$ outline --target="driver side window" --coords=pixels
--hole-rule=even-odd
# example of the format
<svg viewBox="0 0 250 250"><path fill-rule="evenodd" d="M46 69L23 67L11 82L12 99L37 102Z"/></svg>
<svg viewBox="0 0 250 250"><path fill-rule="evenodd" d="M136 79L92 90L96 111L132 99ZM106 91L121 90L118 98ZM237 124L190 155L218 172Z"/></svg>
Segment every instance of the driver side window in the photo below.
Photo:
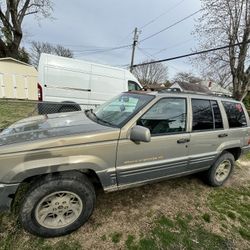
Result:
<svg viewBox="0 0 250 250"><path fill-rule="evenodd" d="M186 98L164 98L159 101L152 107L137 121L137 125L143 126L149 129L152 135L158 135L176 133L182 133L186 131Z"/></svg>

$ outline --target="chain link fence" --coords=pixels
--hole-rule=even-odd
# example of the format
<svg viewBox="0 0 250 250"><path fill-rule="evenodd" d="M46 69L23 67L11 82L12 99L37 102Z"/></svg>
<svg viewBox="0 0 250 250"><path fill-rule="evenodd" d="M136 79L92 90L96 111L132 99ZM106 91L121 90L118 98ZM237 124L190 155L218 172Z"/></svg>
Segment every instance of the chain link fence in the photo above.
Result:
<svg viewBox="0 0 250 250"><path fill-rule="evenodd" d="M56 113L67 112L77 111L89 109L94 109L100 105L94 104L75 103L63 102L65 103L48 102L30 101L24 100L4 99L0 99L0 131L17 121L21 119L38 115L43 115ZM250 115L250 110L248 110L248 111Z"/></svg>
<svg viewBox="0 0 250 250"><path fill-rule="evenodd" d="M100 105L94 104L75 103L65 102L61 103L51 102L46 102L32 101L22 100L4 99L0 99L0 131L17 121L21 119L38 115L43 115L56 113L69 112L84 110L90 109L94 109Z"/></svg>

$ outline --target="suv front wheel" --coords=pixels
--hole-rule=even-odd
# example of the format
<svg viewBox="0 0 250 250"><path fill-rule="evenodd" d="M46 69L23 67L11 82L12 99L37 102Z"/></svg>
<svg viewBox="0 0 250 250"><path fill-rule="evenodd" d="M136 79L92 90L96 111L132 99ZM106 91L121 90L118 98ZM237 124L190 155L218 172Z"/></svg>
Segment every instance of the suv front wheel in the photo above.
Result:
<svg viewBox="0 0 250 250"><path fill-rule="evenodd" d="M221 186L223 185L230 176L234 168L234 164L235 160L234 156L230 153L229 152L225 152L220 156L207 172L205 172L205 179L209 185L216 187Z"/></svg>
<svg viewBox="0 0 250 250"><path fill-rule="evenodd" d="M27 194L21 207L19 216L21 223L26 230L33 234L44 237L55 237L64 235L73 232L85 223L93 212L96 197L94 188L92 184L88 179L88 178L80 173L66 174L61 174L54 176L49 176L42 179L33 185Z"/></svg>

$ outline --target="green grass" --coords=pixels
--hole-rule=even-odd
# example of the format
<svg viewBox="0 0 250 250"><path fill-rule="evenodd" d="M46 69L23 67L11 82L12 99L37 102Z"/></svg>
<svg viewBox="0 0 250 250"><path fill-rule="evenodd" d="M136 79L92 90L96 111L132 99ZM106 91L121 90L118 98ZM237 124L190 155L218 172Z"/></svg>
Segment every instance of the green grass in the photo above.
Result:
<svg viewBox="0 0 250 250"><path fill-rule="evenodd" d="M29 114L36 114L34 111L36 107L37 106L33 103L31 103L26 101L20 102L22 101L17 102L13 101L0 100L0 130L1 130L7 127L13 123L19 120L27 117L31 115Z"/></svg>
<svg viewBox="0 0 250 250"><path fill-rule="evenodd" d="M116 245L120 243L122 247L129 250L184 249L190 250L221 249L234 249L240 246L235 244L235 236L244 241L250 241L250 187L233 188L229 187L213 189L208 196L207 204L210 212L193 215L189 214L177 214L170 218L162 215L151 224L150 229L142 234L138 238L130 234L126 236L119 232L115 232L104 235L94 240L104 242L111 242ZM17 221L17 215L14 208L13 214L0 214L0 250L18 249L19 250L30 250L34 249L43 250L57 250L61 249L68 250L77 250L84 246L84 241L81 246L79 242L74 239L74 234L60 238L55 244L53 241L36 237L25 233ZM215 223L220 228L222 233L216 234L207 229L207 223ZM20 192L27 188L25 185ZM121 241L125 237L125 242ZM20 202L17 198L16 203Z"/></svg>
<svg viewBox="0 0 250 250"><path fill-rule="evenodd" d="M128 235L125 245L128 250L135 250L174 249L231 249L235 248L234 241L235 237L240 237L245 241L250 241L250 187L231 188L225 188L215 189L209 194L207 202L208 206L211 210L211 213L204 213L199 217L193 218L190 214L184 215L178 215L172 219L162 216L154 223L152 230L136 239L133 235ZM219 217L218 220L212 222L220 226L222 233L219 235L211 232L205 229L204 223L212 223L211 216Z"/></svg>
<svg viewBox="0 0 250 250"><path fill-rule="evenodd" d="M250 153L247 154L243 156L243 160L250 160Z"/></svg>
<svg viewBox="0 0 250 250"><path fill-rule="evenodd" d="M219 249L227 249L228 246L232 244L230 240L217 235L205 230L202 226L198 223L194 225L191 224L192 220L190 216L178 215L175 219L170 219L163 216L155 222L153 229L146 235L137 240L133 236L129 235L127 239L126 244L127 249L132 250L138 250L171 249L200 249Z"/></svg>
<svg viewBox="0 0 250 250"><path fill-rule="evenodd" d="M111 238L113 243L119 243L121 239L122 235L122 234L118 232L114 232L116 233L111 234Z"/></svg>
<svg viewBox="0 0 250 250"><path fill-rule="evenodd" d="M209 204L210 208L218 213L220 218L225 221L232 227L233 232L239 233L245 240L250 240L250 185L249 187L233 188L224 188L218 189L211 193L209 200Z"/></svg>
<svg viewBox="0 0 250 250"><path fill-rule="evenodd" d="M24 233L20 225L17 220L17 216L14 214L8 214L0 214L0 250L18 250L22 249L29 250L37 249L42 250L62 250L60 249L69 250L75 250L82 249L80 244L76 241L72 239L68 236L61 238L57 243L53 243L49 240L29 235L28 238Z"/></svg>
<svg viewBox="0 0 250 250"><path fill-rule="evenodd" d="M211 217L208 213L204 213L202 216L203 220L208 223L212 222L211 221Z"/></svg>

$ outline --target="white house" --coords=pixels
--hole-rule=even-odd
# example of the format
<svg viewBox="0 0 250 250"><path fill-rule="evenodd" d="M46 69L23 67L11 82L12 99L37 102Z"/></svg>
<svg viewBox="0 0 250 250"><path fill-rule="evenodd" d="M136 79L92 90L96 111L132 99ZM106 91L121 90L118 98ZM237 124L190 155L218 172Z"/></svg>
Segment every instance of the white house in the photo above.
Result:
<svg viewBox="0 0 250 250"><path fill-rule="evenodd" d="M187 91L194 92L200 92L209 94L211 93L208 87L202 85L198 83L192 83L182 82L178 82L180 83L175 83L169 88L174 89L176 89L180 91L185 91L189 92Z"/></svg>
<svg viewBox="0 0 250 250"><path fill-rule="evenodd" d="M200 84L206 87L214 94L219 94L228 96L232 96L232 94L228 89L224 88L218 84L214 82L210 81L202 81Z"/></svg>

